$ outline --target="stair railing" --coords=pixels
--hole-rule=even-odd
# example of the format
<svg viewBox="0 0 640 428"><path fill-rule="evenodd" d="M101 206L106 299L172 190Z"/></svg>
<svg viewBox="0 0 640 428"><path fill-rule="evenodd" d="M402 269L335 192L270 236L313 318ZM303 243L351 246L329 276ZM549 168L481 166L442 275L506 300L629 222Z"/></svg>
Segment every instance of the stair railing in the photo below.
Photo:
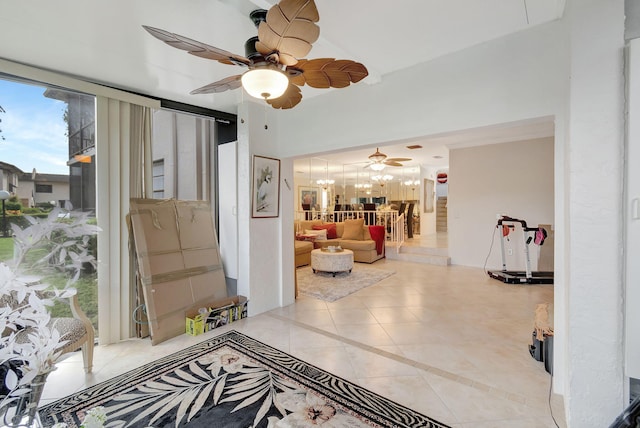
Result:
<svg viewBox="0 0 640 428"><path fill-rule="evenodd" d="M404 242L404 232L405 216L402 212L397 218L393 224L392 222L392 241L396 242L396 247L399 253L399 251Z"/></svg>

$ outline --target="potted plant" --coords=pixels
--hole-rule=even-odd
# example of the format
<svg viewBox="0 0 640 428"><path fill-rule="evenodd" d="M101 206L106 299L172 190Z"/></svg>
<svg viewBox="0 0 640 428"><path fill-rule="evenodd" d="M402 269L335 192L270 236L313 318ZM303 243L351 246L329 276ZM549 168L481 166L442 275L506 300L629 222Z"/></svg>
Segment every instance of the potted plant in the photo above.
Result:
<svg viewBox="0 0 640 428"><path fill-rule="evenodd" d="M44 221L28 217L29 226L23 229L13 224L14 256L11 261L0 263L0 375L0 425L19 426L26 417L31 425L36 413L36 407L47 375L53 370L65 340L56 329L49 310L56 299L70 296L75 291L71 286L77 281L84 265L95 264L95 259L87 250L91 235L96 235L98 227L89 223L88 213L70 216L62 215L61 210L53 210ZM64 272L68 278L66 286L60 289L51 288L40 280L52 270Z"/></svg>

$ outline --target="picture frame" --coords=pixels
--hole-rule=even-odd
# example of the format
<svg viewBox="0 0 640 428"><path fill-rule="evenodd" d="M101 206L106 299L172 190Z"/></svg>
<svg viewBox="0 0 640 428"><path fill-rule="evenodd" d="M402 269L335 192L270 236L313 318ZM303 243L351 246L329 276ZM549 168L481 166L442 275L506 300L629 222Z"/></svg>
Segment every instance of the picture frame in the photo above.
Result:
<svg viewBox="0 0 640 428"><path fill-rule="evenodd" d="M303 204L309 204L312 209L318 203L318 188L311 187L307 187L299 186L299 199L300 209L304 209L302 207Z"/></svg>
<svg viewBox="0 0 640 428"><path fill-rule="evenodd" d="M252 180L252 218L275 218L279 217L280 188L280 160L278 159L257 155L253 155Z"/></svg>
<svg viewBox="0 0 640 428"><path fill-rule="evenodd" d="M430 213L434 212L434 190L435 184L434 180L428 179L424 179L424 213Z"/></svg>

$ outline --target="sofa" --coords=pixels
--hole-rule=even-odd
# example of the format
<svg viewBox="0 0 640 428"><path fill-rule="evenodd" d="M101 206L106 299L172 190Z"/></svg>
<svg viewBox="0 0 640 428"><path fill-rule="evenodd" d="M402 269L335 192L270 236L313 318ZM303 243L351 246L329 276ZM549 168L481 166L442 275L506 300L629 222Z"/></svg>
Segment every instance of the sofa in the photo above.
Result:
<svg viewBox="0 0 640 428"><path fill-rule="evenodd" d="M313 243L309 241L295 240L295 264L296 268L310 264L311 252L314 248Z"/></svg>
<svg viewBox="0 0 640 428"><path fill-rule="evenodd" d="M329 246L337 246L354 251L354 262L372 263L384 257L384 226L368 226L364 224L364 219L355 219L342 222L330 223L319 220L309 220L295 221L294 226L296 235L307 235L312 234L316 235L315 248L323 248ZM309 241L295 240L295 259L296 267L310 264L311 252L314 248L314 244ZM371 234L372 229L376 233L376 229L371 228L379 228L382 232L378 231L378 235L375 240Z"/></svg>

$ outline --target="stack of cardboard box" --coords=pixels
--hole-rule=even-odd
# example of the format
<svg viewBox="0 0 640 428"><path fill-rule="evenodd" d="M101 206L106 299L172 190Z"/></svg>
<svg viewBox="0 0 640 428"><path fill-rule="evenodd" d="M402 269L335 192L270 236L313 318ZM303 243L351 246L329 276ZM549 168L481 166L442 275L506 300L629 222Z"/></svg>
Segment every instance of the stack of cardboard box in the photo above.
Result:
<svg viewBox="0 0 640 428"><path fill-rule="evenodd" d="M245 306L240 312L246 314L246 298L239 296L228 296L210 206L208 202L146 199L132 199L130 216L140 279L142 286L152 344L156 344L185 332L185 318L204 307L210 312L233 303Z"/></svg>

